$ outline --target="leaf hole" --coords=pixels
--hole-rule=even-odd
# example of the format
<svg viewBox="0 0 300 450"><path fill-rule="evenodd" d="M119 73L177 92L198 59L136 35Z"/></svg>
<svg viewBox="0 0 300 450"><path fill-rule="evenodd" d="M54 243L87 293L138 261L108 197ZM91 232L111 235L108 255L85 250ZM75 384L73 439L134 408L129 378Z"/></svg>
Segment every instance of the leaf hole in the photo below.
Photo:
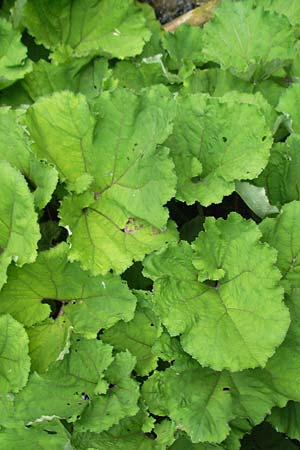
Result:
<svg viewBox="0 0 300 450"><path fill-rule="evenodd" d="M225 144L227 141L227 137L225 136L223 136L222 139Z"/></svg>
<svg viewBox="0 0 300 450"><path fill-rule="evenodd" d="M267 137L268 136L263 136L262 139L262 141L265 141Z"/></svg>
<svg viewBox="0 0 300 450"><path fill-rule="evenodd" d="M223 391L230 391L230 388L228 387L223 387Z"/></svg>
<svg viewBox="0 0 300 450"><path fill-rule="evenodd" d="M192 183L196 183L195 184L201 181L201 179L200 175L196 176L191 178Z"/></svg>

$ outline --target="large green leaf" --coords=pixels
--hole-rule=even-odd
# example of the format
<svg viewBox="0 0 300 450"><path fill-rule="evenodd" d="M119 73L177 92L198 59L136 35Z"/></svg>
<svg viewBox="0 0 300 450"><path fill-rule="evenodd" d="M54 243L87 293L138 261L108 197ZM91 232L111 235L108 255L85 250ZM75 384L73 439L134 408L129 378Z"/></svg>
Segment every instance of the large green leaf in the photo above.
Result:
<svg viewBox="0 0 300 450"><path fill-rule="evenodd" d="M278 251L277 265L281 272L285 288L288 292L292 287L299 288L300 276L300 238L298 229L300 218L300 202L296 201L291 202L291 203L284 205L279 215L275 219L267 218L260 224L260 228L263 234L263 239Z"/></svg>
<svg viewBox="0 0 300 450"><path fill-rule="evenodd" d="M52 421L54 422L43 424L36 424L29 428L21 427L11 430L1 430L0 435L0 447L6 450L15 450L19 448L23 450L66 450L74 450L70 443L70 437L67 431L61 423Z"/></svg>
<svg viewBox="0 0 300 450"><path fill-rule="evenodd" d="M58 180L58 175L56 169L44 161L40 161L32 151L28 137L21 122L23 113L3 106L0 110L0 159L8 161L12 166L20 170L28 182L33 193L36 208L42 209L50 200Z"/></svg>
<svg viewBox="0 0 300 450"><path fill-rule="evenodd" d="M34 210L33 197L30 192L27 184L21 173L5 161L0 161L0 194L1 198L0 211L0 288L6 281L6 274L7 268L12 260L20 267L35 260L36 254L37 243L40 237L39 228L37 222L37 216Z"/></svg>
<svg viewBox="0 0 300 450"><path fill-rule="evenodd" d="M108 383L103 378L105 369L110 365L113 359L112 354L112 347L97 340L86 340L74 334L69 352L64 355L51 365L45 374L39 375L36 372L31 375L26 386L19 394L15 396L15 405L16 417L22 419L26 424L29 422L40 422L53 419L54 416L71 420L75 420L77 415L81 413L90 401L101 392L105 392ZM49 395L50 391L54 394Z"/></svg>
<svg viewBox="0 0 300 450"><path fill-rule="evenodd" d="M203 36L203 53L207 60L220 64L223 69L230 69L239 76L247 80L253 77L257 79L270 75L291 60L293 56L293 44L295 39L292 27L287 18L274 12L265 11L260 5L253 9L251 0L233 2L229 0L225 0L215 9L213 19L205 25Z"/></svg>
<svg viewBox="0 0 300 450"><path fill-rule="evenodd" d="M173 133L167 142L174 160L178 178L177 193L177 198L190 204L198 201L204 206L221 202L224 196L232 193L235 189L234 180L243 180L256 178L267 164L272 141L270 131L262 114L260 106L255 96L235 101L229 96L225 99L209 98L205 95L195 94L181 98L178 102L178 109Z"/></svg>
<svg viewBox="0 0 300 450"><path fill-rule="evenodd" d="M278 112L284 113L289 121L290 128L296 133L300 133L300 116L298 107L300 95L300 84L293 84L286 90L285 90L279 100L277 108Z"/></svg>
<svg viewBox="0 0 300 450"><path fill-rule="evenodd" d="M144 15L139 7L131 0L80 0L28 0L25 9L23 22L31 34L35 37L37 42L54 51L61 57L71 52L75 57L82 56L107 53L114 57L123 58L136 55L141 52L146 41L150 39L151 33L146 27Z"/></svg>
<svg viewBox="0 0 300 450"><path fill-rule="evenodd" d="M12 27L11 23L0 17L0 33L1 39L0 62L0 90L12 84L17 80L23 78L26 73L30 72L31 68L31 62L27 58L27 49L21 42L21 33Z"/></svg>
<svg viewBox="0 0 300 450"><path fill-rule="evenodd" d="M290 0L287 9L285 0L255 0L255 3L260 6L263 6L265 10L272 11L285 15L289 20L292 25L300 25L300 4L298 0Z"/></svg>
<svg viewBox="0 0 300 450"><path fill-rule="evenodd" d="M156 372L143 384L142 395L152 413L159 416L168 415L175 423L177 429L185 431L194 443L199 442L210 442L219 443L227 437L229 439L230 427L232 419L244 421L245 420L253 426L261 422L270 411L274 405L283 406L286 402L286 397L276 390L271 375L259 369L231 373L226 371L216 372L196 364L194 360L186 359L186 364L177 364L176 358L172 367L163 372ZM227 449L232 450L232 446Z"/></svg>
<svg viewBox="0 0 300 450"><path fill-rule="evenodd" d="M263 172L255 182L257 186L265 187L269 199L272 204L280 206L285 204L294 200L300 200L300 155L299 151L300 141L300 134L293 134L283 143L278 143L273 146L268 164Z"/></svg>
<svg viewBox="0 0 300 450"><path fill-rule="evenodd" d="M291 401L283 408L279 408L277 407L273 408L272 412L268 420L276 430L287 435L292 439L300 440L300 403Z"/></svg>
<svg viewBox="0 0 300 450"><path fill-rule="evenodd" d="M55 361L68 345L68 339L72 328L69 322L64 317L60 317L55 320L51 318L41 323L26 329L29 339L29 353L31 360L31 371L35 371L39 373L43 373L46 372L50 364Z"/></svg>
<svg viewBox="0 0 300 450"><path fill-rule="evenodd" d="M285 339L272 358L268 361L264 371L268 373L273 384L274 388L277 392L288 400L300 401L300 390L299 385L296 381L300 375L300 320L300 310L299 305L300 291L298 287L291 290L291 291L285 300L290 312L291 318L291 324ZM284 404L278 406L284 406Z"/></svg>
<svg viewBox="0 0 300 450"><path fill-rule="evenodd" d="M251 221L246 221L233 212L226 220L207 218L202 232L191 247L185 242L179 246L171 245L157 253L149 256L145 261L145 274L154 280L154 297L157 312L171 335L180 335L183 348L203 365L211 367L216 370L226 369L236 371L265 365L285 336L290 322L288 310L282 302L283 290L279 284L280 274L275 266L276 252L268 246L262 244L258 241L261 235L257 226Z"/></svg>
<svg viewBox="0 0 300 450"><path fill-rule="evenodd" d="M105 375L106 380L110 383L107 394L96 397L84 411L77 425L78 430L84 431L86 430L99 432L108 430L114 425L118 424L120 420L126 417L134 416L138 412L139 386L137 382L131 378L131 373L136 363L136 358L127 351L122 353L118 353L110 367L106 370Z"/></svg>
<svg viewBox="0 0 300 450"><path fill-rule="evenodd" d="M152 347L155 342L162 332L159 318L153 312L151 308L151 295L149 292L137 291L138 304L135 313L134 318L128 323L121 321L108 330L103 333L102 340L112 345L119 351L128 349L137 359L135 370L139 375L144 376L157 367L157 358L152 351Z"/></svg>
<svg viewBox="0 0 300 450"><path fill-rule="evenodd" d="M130 450L134 449L143 450L166 450L173 441L174 425L170 420L164 420L154 427L153 423L154 419L149 417L148 413L140 409L135 416L122 419L119 424L112 427L107 431L102 433L90 432L74 432L72 441L78 450L85 450L91 447L100 450ZM149 432L154 428L155 437Z"/></svg>
<svg viewBox="0 0 300 450"><path fill-rule="evenodd" d="M15 320L9 315L2 315L0 318L0 393L5 394L9 392L17 392L23 388L27 382L30 366L30 359L28 355L28 337L22 325Z"/></svg>
<svg viewBox="0 0 300 450"><path fill-rule="evenodd" d="M104 58L94 58L91 62L89 57L84 57L62 64L56 64L41 60L34 64L32 72L26 75L24 80L22 81L22 85L34 101L43 96L49 95L57 91L68 90L84 94L87 98L92 100L100 95L104 87L109 86L109 80L111 71L108 67L108 61Z"/></svg>
<svg viewBox="0 0 300 450"><path fill-rule="evenodd" d="M64 243L48 251L41 252L34 264L28 265L21 270L12 266L8 276L8 282L0 293L0 312L8 312L28 327L49 317L50 312L49 303L59 315L64 314L70 321L76 331L90 338L95 337L101 328L108 328L121 319L127 321L133 318L136 301L135 297L128 289L125 283L121 281L119 277L111 274L95 277L82 270L78 264L68 262L68 246Z"/></svg>

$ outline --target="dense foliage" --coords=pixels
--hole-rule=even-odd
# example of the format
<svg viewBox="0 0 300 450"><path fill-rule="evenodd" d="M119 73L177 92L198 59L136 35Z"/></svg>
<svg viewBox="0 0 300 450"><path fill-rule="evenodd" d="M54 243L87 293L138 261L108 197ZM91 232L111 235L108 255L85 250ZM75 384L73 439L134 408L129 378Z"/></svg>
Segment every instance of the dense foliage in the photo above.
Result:
<svg viewBox="0 0 300 450"><path fill-rule="evenodd" d="M128 0L7 0L2 4L0 26L0 446L4 450L110 450L232 450L260 448L294 450L300 437L300 94L300 1L270 0L223 0L215 11L214 18L201 29L184 25L172 33L164 32L149 6Z"/></svg>

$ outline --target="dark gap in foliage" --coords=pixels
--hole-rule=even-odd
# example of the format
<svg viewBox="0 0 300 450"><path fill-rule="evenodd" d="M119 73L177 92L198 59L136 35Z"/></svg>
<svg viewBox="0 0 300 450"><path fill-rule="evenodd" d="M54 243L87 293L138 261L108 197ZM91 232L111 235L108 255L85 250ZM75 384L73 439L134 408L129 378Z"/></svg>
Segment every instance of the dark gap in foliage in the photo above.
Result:
<svg viewBox="0 0 300 450"><path fill-rule="evenodd" d="M72 423L67 422L65 419L61 419L60 421L61 423L66 429L69 433L73 433L74 428Z"/></svg>
<svg viewBox="0 0 300 450"><path fill-rule="evenodd" d="M282 449L287 450L295 450L299 449L299 441L294 441L290 439L285 435L276 431L269 423L263 421L263 423L253 428L250 434L246 435L241 442L242 443L241 450L280 450Z"/></svg>
<svg viewBox="0 0 300 450"><path fill-rule="evenodd" d="M44 209L39 221L40 225L41 238L38 244L38 250L40 251L49 249L53 247L59 243L67 240L68 235L68 231L63 227L59 226L58 221L59 223L58 211L60 204L60 200L64 194L64 186L58 185L49 203Z"/></svg>
<svg viewBox="0 0 300 450"><path fill-rule="evenodd" d="M157 370L160 371L164 371L168 368L172 366L174 362L174 360L170 361L166 361L161 359L160 357L158 360L157 366Z"/></svg>
<svg viewBox="0 0 300 450"><path fill-rule="evenodd" d="M101 340L101 336L103 335L104 331L104 329L100 329L97 334L96 338L97 340Z"/></svg>
<svg viewBox="0 0 300 450"><path fill-rule="evenodd" d="M49 317L56 319L63 313L63 309L65 302L55 299L43 298L41 302L41 303L46 304L47 304L50 306L51 312Z"/></svg>
<svg viewBox="0 0 300 450"><path fill-rule="evenodd" d="M57 432L56 431L44 429L45 432L50 435L57 435Z"/></svg>
<svg viewBox="0 0 300 450"><path fill-rule="evenodd" d="M24 177L28 185L30 192L34 192L37 188L37 186L35 184L28 176L24 175Z"/></svg>
<svg viewBox="0 0 300 450"><path fill-rule="evenodd" d="M192 205L188 205L184 202L179 201L175 199L173 199L167 203L167 206L169 210L170 218L175 221L179 229L183 225L199 215L199 211L198 207L196 203Z"/></svg>
<svg viewBox="0 0 300 450"><path fill-rule="evenodd" d="M40 60L41 59L48 61L50 61L49 57L50 53L43 45L36 44L36 43L33 37L26 31L24 31L21 41L27 47L28 51L28 56L32 61L36 62Z"/></svg>
<svg viewBox="0 0 300 450"><path fill-rule="evenodd" d="M224 197L222 202L218 204L213 204L207 207L203 207L203 212L205 217L208 216L212 216L216 218L222 218L226 219L228 215L232 212L236 212L246 219L252 219L256 222L259 222L261 219L255 215L241 198L238 194L234 192L230 195Z"/></svg>
<svg viewBox="0 0 300 450"><path fill-rule="evenodd" d="M219 282L216 280L206 280L202 282L204 284L208 286L209 287L217 289L219 286Z"/></svg>
<svg viewBox="0 0 300 450"><path fill-rule="evenodd" d="M148 376L144 376L138 375L136 371L134 370L133 369L132 375L136 380L136 381L142 385L148 378L149 377L153 374L154 371L151 371Z"/></svg>
<svg viewBox="0 0 300 450"><path fill-rule="evenodd" d="M121 276L121 278L127 282L129 289L150 290L151 292L153 285L153 281L148 278L144 277L142 273L143 267L142 263L140 262L135 262L132 266L127 269Z"/></svg>

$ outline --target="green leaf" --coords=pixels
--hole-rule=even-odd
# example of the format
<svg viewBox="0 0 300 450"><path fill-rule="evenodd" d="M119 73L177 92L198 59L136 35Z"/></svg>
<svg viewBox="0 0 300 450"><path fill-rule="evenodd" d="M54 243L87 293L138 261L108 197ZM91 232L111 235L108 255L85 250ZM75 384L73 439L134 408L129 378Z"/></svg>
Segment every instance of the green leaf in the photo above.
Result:
<svg viewBox="0 0 300 450"><path fill-rule="evenodd" d="M261 6L268 11L274 11L287 17L292 25L300 25L300 5L298 0L290 0L287 8L284 0L256 0L256 3Z"/></svg>
<svg viewBox="0 0 300 450"><path fill-rule="evenodd" d="M35 260L36 254L37 243L40 237L39 228L37 222L37 216L34 210L33 199L26 182L21 173L5 161L0 161L0 177L1 181L0 192L1 196L0 215L1 219L0 224L0 288L6 281L6 272L8 267L12 260L20 267Z"/></svg>
<svg viewBox="0 0 300 450"><path fill-rule="evenodd" d="M265 11L260 5L253 9L252 1L239 1L235 2L224 0L214 11L214 18L204 26L203 41L203 53L207 60L219 63L222 69L230 69L239 77L249 80L253 77L257 80L270 75L281 67L287 64L293 57L293 44L295 40L292 27L287 18L273 12Z"/></svg>
<svg viewBox="0 0 300 450"><path fill-rule="evenodd" d="M300 237L298 231L298 226L300 219L300 203L296 201L291 202L291 203L284 205L279 215L275 219L267 218L259 225L263 235L263 240L276 249L278 253L277 261L277 265L281 272L285 288L288 292L293 287L297 288L299 286L300 274Z"/></svg>
<svg viewBox="0 0 300 450"><path fill-rule="evenodd" d="M280 98L278 105L276 109L280 112L285 114L289 120L290 127L292 131L296 133L300 133L300 116L298 108L298 104L300 96L300 84L292 84L287 90L286 89Z"/></svg>
<svg viewBox="0 0 300 450"><path fill-rule="evenodd" d="M80 419L77 423L77 427L79 431L95 431L99 433L107 430L114 425L118 424L120 420L126 417L134 416L138 412L139 384L130 377L132 371L136 363L136 358L127 351L122 353L118 353L110 367L106 370L105 375L106 380L111 384L107 394L98 396L84 411Z"/></svg>
<svg viewBox="0 0 300 450"><path fill-rule="evenodd" d="M158 359L152 352L152 347L156 340L160 335L162 331L159 318L153 312L151 308L151 298L148 292L136 291L138 302L134 317L130 322L126 323L121 321L108 330L105 331L101 337L103 341L113 345L116 350L120 351L128 349L137 359L135 370L139 375L144 376L156 368Z"/></svg>
<svg viewBox="0 0 300 450"><path fill-rule="evenodd" d="M288 400L300 401L300 391L298 383L294 383L300 375L300 366L299 362L300 358L300 319L299 296L300 292L298 287L293 289L288 296L286 296L285 301L289 309L291 318L291 324L285 339L272 358L270 358L264 370L270 377L274 389ZM283 407L286 402L278 406ZM288 366L288 370L284 369Z"/></svg>
<svg viewBox="0 0 300 450"><path fill-rule="evenodd" d="M173 440L174 426L172 422L168 420L164 420L154 428L156 438L154 439L152 435L147 435L146 432L150 432L153 427L153 418L149 418L148 413L140 409L135 416L127 418L121 420L119 424L112 427L107 431L101 433L89 432L74 432L72 441L78 450L85 450L91 447L100 450L106 450L109 448L116 450L130 450L134 449L143 450L166 450L168 446Z"/></svg>
<svg viewBox="0 0 300 450"><path fill-rule="evenodd" d="M258 217L263 218L269 215L278 213L279 211L277 207L270 204L264 187L258 187L251 184L247 182L241 182L237 181L235 184L235 190L246 204Z"/></svg>
<svg viewBox="0 0 300 450"><path fill-rule="evenodd" d="M105 273L112 269L117 273L121 273L131 265L132 261L142 260L145 255L159 248L167 242L177 241L177 231L174 223L170 221L162 231L144 221L137 219L126 213L114 203L101 198L97 201L94 201L92 194L87 193L80 196L72 196L64 200L60 209L61 225L72 229L72 235L68 238L72 246L69 253L69 260L74 261L79 261L84 270L89 270L92 274ZM143 206L147 212L145 205L140 202L141 207Z"/></svg>
<svg viewBox="0 0 300 450"><path fill-rule="evenodd" d="M28 0L25 9L23 22L31 34L35 37L37 42L54 51L58 57L63 58L65 53L70 53L77 57L99 54L108 54L114 57L123 58L137 55L141 52L146 41L150 40L151 32L146 28L144 15L139 7L131 0L114 0L113 4L108 0L99 0L95 1L89 0L71 2L70 0L57 1L45 0Z"/></svg>
<svg viewBox="0 0 300 450"><path fill-rule="evenodd" d="M0 159L6 160L14 167L18 169L25 177L33 193L35 206L41 210L49 202L58 180L58 175L56 169L44 161L39 161L33 152L25 128L22 124L22 117L25 111L16 111L3 106L0 110ZM9 152L6 150L9 148Z"/></svg>
<svg viewBox="0 0 300 450"><path fill-rule="evenodd" d="M13 84L17 80L23 78L26 73L30 72L31 68L32 68L31 63L27 58L27 49L21 42L21 33L17 30L13 29L12 24L0 17L1 52L0 50L0 90Z"/></svg>
<svg viewBox="0 0 300 450"><path fill-rule="evenodd" d="M7 312L27 326L40 322L49 317L50 311L49 304L55 305L59 315L64 314L70 321L75 331L93 339L101 328L108 328L121 319L127 321L133 318L136 301L135 297L128 289L125 283L121 281L119 277L111 274L95 277L82 270L77 263L68 263L68 246L64 243L51 249L40 253L35 263L21 270L11 266L8 277L8 282L0 293L0 312Z"/></svg>
<svg viewBox="0 0 300 450"><path fill-rule="evenodd" d="M0 381L0 393L5 394L9 392L17 392L24 387L27 381L30 368L30 359L28 355L28 337L22 325L15 320L9 315L2 315L0 318Z"/></svg>
<svg viewBox="0 0 300 450"><path fill-rule="evenodd" d="M229 195L235 189L234 181L256 178L267 164L272 141L269 129L261 112L261 107L254 104L248 104L241 101L231 101L230 97L226 99L209 98L205 95L194 94L180 99L178 103L178 110L173 133L166 143L170 148L175 164L178 179L177 198L190 204L197 200L206 207L212 203L220 203L225 195Z"/></svg>
<svg viewBox="0 0 300 450"><path fill-rule="evenodd" d="M280 206L295 200L300 200L300 177L299 173L300 163L299 147L300 143L300 135L296 134L292 134L284 143L278 143L273 146L268 164L257 180L255 180L255 184L266 189L268 197L272 204Z"/></svg>
<svg viewBox="0 0 300 450"><path fill-rule="evenodd" d="M104 58L94 58L91 62L89 57L85 57L70 61L64 64L56 64L41 60L34 64L32 72L26 75L22 84L32 99L36 100L40 97L48 95L58 91L66 90L70 90L74 92L80 92L85 95L89 99L93 99L99 95L109 82L110 72L108 68L108 61Z"/></svg>
<svg viewBox="0 0 300 450"><path fill-rule="evenodd" d="M166 408L171 419L175 421L176 428L184 431L190 436L192 443L203 442L212 442L219 443L225 439L230 429L228 423L234 417L232 407L232 401L230 392L222 388L227 385L226 375L220 373L216 373L208 369L204 369L200 367L180 372L176 372L176 368L167 369L165 372L161 372L161 376L154 383L151 376L144 385L143 392L147 392L148 388L157 397L157 401ZM153 410L150 404L150 410L156 414L159 412ZM162 396L159 395L161 390Z"/></svg>
<svg viewBox="0 0 300 450"><path fill-rule="evenodd" d="M233 439L230 435L230 427L233 417L236 425L241 421L253 426L261 422L274 405L284 406L286 399L276 388L273 383L272 376L262 370L249 370L232 373L226 371L218 372L203 368L192 360L187 359L185 365L174 362L172 367L162 372L154 372L143 385L142 396L152 413L156 415L167 415L176 423L176 428L186 432L193 443L206 441L218 443L225 439ZM229 445L228 449L233 450Z"/></svg>
<svg viewBox="0 0 300 450"><path fill-rule="evenodd" d="M17 448L22 448L22 450L46 450L76 450L71 447L69 435L63 425L57 421L44 424L36 424L29 428L21 427L11 430L1 430L0 435L0 443L2 449L9 450L14 450Z"/></svg>
<svg viewBox="0 0 300 450"><path fill-rule="evenodd" d="M203 45L202 40L202 30L198 27L197 27L184 24L177 28L174 33L165 32L162 37L162 44L168 55L166 62L167 67L172 71L179 70L179 77L183 79L187 78L191 74L195 67L195 65L199 65L203 64L203 60L202 49Z"/></svg>
<svg viewBox="0 0 300 450"><path fill-rule="evenodd" d="M154 280L154 293L155 309L172 336L180 335L183 348L203 365L211 367L215 370L228 369L232 371L264 366L277 347L284 339L290 322L287 308L282 304L283 290L279 284L280 274L275 265L277 252L259 242L261 234L254 222L244 220L238 215L233 213L228 216L227 220L207 218L204 226L205 232L201 232L191 248L186 242L179 246L171 245L157 253L149 256L145 261L145 274Z"/></svg>
<svg viewBox="0 0 300 450"><path fill-rule="evenodd" d="M51 365L45 374L39 375L36 372L31 375L26 386L15 398L16 417L22 419L26 424L29 422L42 422L47 420L51 420L55 417L75 420L76 416L80 414L90 401L100 392L105 391L107 383L103 380L104 372L111 363L113 359L112 354L112 347L97 340L86 340L73 334L73 337L70 349L55 362ZM54 394L49 396L49 391Z"/></svg>
<svg viewBox="0 0 300 450"><path fill-rule="evenodd" d="M70 332L72 328L63 317L59 317L57 320L49 319L40 324L26 329L29 339L29 353L31 360L31 372L35 371L40 374L46 372L50 364L56 360L64 349L66 347Z"/></svg>
<svg viewBox="0 0 300 450"><path fill-rule="evenodd" d="M281 408L275 407L272 412L268 420L276 430L287 435L292 439L296 439L299 440L300 436L300 425L299 427L300 419L300 403L298 402L289 401L285 407Z"/></svg>

